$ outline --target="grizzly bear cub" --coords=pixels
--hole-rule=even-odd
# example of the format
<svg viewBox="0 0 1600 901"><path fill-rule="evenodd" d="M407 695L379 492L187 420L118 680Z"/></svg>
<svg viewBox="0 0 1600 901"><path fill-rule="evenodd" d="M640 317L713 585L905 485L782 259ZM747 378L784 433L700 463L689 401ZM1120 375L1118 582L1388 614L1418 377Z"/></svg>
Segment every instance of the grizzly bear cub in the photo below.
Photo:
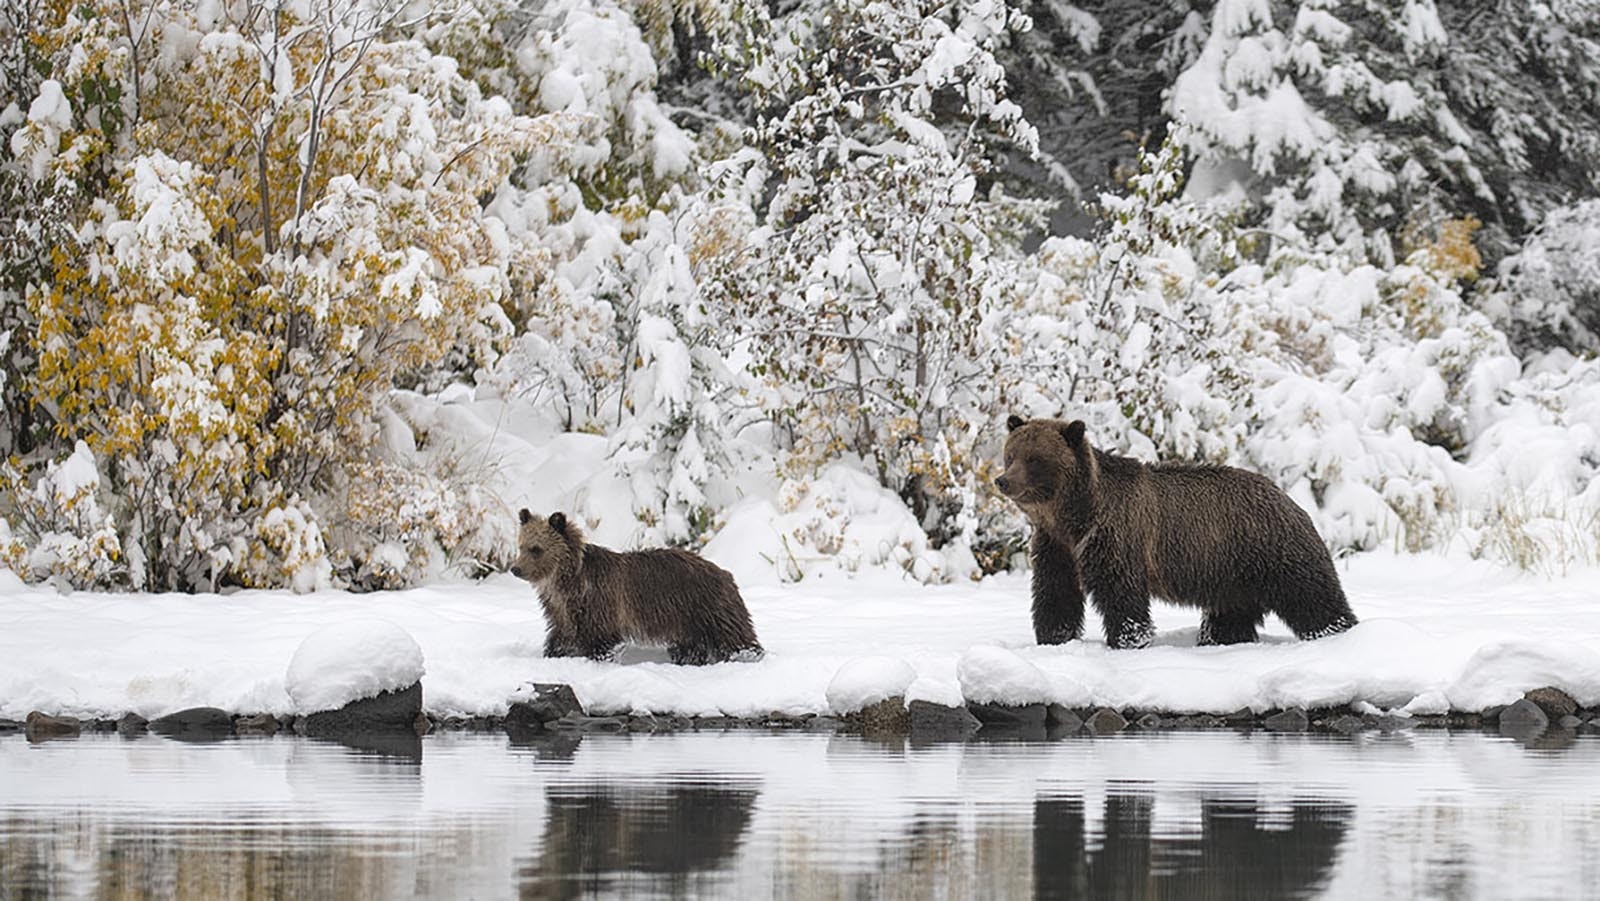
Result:
<svg viewBox="0 0 1600 901"><path fill-rule="evenodd" d="M731 574L695 554L677 549L650 549L621 553L587 543L578 527L557 511L545 519L523 508L520 512L519 556L511 568L513 574L532 583L538 591L548 624L545 656L586 656L595 660L609 659L624 641L667 645L673 663L699 665L734 659L755 660L763 655L747 610Z"/></svg>
<svg viewBox="0 0 1600 901"><path fill-rule="evenodd" d="M1033 618L1036 641L1045 645L1081 638L1086 590L1102 617L1110 648L1143 648L1154 636L1149 597L1203 609L1199 644L1228 644L1254 641L1267 613L1276 614L1303 640L1339 633L1356 624L1329 554L1308 515L1271 482L1258 474L1224 466L1148 464L1091 447L1082 421L1026 420L1011 415L998 489L1018 504L1032 524Z"/></svg>

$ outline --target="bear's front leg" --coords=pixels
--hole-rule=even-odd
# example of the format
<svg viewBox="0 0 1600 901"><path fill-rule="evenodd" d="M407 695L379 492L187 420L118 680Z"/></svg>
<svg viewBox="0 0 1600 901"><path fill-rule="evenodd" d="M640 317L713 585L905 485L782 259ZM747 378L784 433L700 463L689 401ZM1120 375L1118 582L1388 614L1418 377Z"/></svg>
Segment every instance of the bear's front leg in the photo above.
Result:
<svg viewBox="0 0 1600 901"><path fill-rule="evenodd" d="M1037 644L1060 644L1081 638L1082 633L1085 601L1077 562L1071 549L1050 537L1042 529L1035 529L1031 548L1032 566L1032 618Z"/></svg>
<svg viewBox="0 0 1600 901"><path fill-rule="evenodd" d="M1107 646L1113 649L1136 649L1148 646L1156 634L1151 616L1148 585L1137 570L1125 565L1086 568L1086 578L1093 602L1102 615Z"/></svg>

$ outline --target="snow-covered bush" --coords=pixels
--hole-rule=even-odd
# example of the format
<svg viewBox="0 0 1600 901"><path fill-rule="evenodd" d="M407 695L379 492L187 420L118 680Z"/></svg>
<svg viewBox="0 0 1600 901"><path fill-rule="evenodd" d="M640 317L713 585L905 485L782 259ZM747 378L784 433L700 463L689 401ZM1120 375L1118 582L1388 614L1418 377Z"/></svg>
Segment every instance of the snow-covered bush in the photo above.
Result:
<svg viewBox="0 0 1600 901"><path fill-rule="evenodd" d="M1216 461L1230 458L1240 446L1250 417L1251 398L1224 301L1227 288L1219 279L1241 261L1226 209L1183 197L1182 154L1173 140L1159 150L1141 155L1139 171L1130 178L1125 193L1102 195L1099 203L1100 229L1094 240L1049 239L1037 255L1039 267L1030 297L1007 314L1001 339L1005 344L1002 392L1025 415L1085 418L1099 443L1169 460Z"/></svg>
<svg viewBox="0 0 1600 901"><path fill-rule="evenodd" d="M503 182L520 154L560 133L561 123L515 115L416 42L388 39L401 14L394 6L320 0L265 15L260 3L153 9L143 25L160 37L158 54L146 47L141 66L116 72L140 116L113 171L112 186L76 224L74 244L53 254L49 273L25 289L37 362L23 388L59 438L86 442L110 485L107 510L123 540L130 584L146 588L188 588L236 582L306 588L328 583L324 521L338 519L348 498L335 491L371 458L376 409L395 384L429 384L442 369L488 362L512 327L504 314L510 242L477 200ZM89 36L119 27L112 8L89 7L76 26ZM67 154L37 159L38 179L57 177L79 163ZM25 482L46 477L39 464L25 465ZM344 577L365 563L351 559Z"/></svg>
<svg viewBox="0 0 1600 901"><path fill-rule="evenodd" d="M942 583L978 577L981 571L968 542L952 541L937 549L902 499L882 486L855 461L832 463L817 472L785 479L779 486L774 500L749 499L730 508L721 529L705 550L718 559L736 563L737 573L794 582L831 572L855 572L886 568L923 583Z"/></svg>
<svg viewBox="0 0 1600 901"><path fill-rule="evenodd" d="M68 585L114 587L125 583L127 572L120 538L111 518L101 506L101 479L94 453L80 440L71 454L61 461L49 461L42 476L30 485L8 464L0 472L11 500L10 523L0 519L0 563L20 575L35 579L61 578Z"/></svg>
<svg viewBox="0 0 1600 901"><path fill-rule="evenodd" d="M883 485L903 497L936 543L951 539L973 521L972 486L986 460L994 412L980 326L1019 282L1014 226L1036 210L983 189L992 170L991 148L1000 142L1031 148L1036 135L1006 94L1005 73L994 56L996 46L1028 20L1005 3L891 3L874 0L827 0L770 23L758 9L749 13L750 35L722 45L723 63L750 87L762 112L749 135L760 154L730 160L728 181L743 193L751 183L767 185L757 202L757 222L733 264L704 286L751 354L751 371L765 382L761 401L786 438L790 473L803 476L845 453L856 455Z"/></svg>

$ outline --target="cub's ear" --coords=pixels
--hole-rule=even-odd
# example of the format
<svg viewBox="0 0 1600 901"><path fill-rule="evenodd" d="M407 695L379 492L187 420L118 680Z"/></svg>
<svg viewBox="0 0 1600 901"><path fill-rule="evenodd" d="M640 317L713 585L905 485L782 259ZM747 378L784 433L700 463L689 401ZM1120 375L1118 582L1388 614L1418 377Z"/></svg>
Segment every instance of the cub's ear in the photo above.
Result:
<svg viewBox="0 0 1600 901"><path fill-rule="evenodd" d="M526 508L522 508L519 513L519 520L521 524L526 524L533 518L533 514Z"/></svg>
<svg viewBox="0 0 1600 901"><path fill-rule="evenodd" d="M1062 428L1062 433L1069 446L1076 450L1081 450L1085 442L1086 424L1081 420L1074 420Z"/></svg>
<svg viewBox="0 0 1600 901"><path fill-rule="evenodd" d="M1006 423L1008 432L1013 431L1025 424L1026 420L1016 414L1012 414L1008 416Z"/></svg>
<svg viewBox="0 0 1600 901"><path fill-rule="evenodd" d="M565 515L560 512L555 512L550 515L548 519L548 523L553 530L558 533L565 533L567 526L567 521Z"/></svg>

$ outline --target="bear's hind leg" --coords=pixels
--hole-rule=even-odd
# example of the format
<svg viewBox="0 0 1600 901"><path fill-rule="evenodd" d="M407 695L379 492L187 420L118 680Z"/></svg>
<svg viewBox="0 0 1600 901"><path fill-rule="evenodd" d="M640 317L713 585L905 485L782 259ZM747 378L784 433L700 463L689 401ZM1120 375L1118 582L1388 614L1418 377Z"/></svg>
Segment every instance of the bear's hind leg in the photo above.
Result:
<svg viewBox="0 0 1600 901"><path fill-rule="evenodd" d="M588 643L583 653L585 657L600 662L611 662L615 660L622 646L622 641L615 639L602 639Z"/></svg>
<svg viewBox="0 0 1600 901"><path fill-rule="evenodd" d="M1258 638L1257 630L1265 615L1258 611L1227 611L1215 612L1207 611L1203 616L1197 639L1197 646L1225 645L1257 642Z"/></svg>
<svg viewBox="0 0 1600 901"><path fill-rule="evenodd" d="M1359 623L1353 613L1346 612L1335 614L1331 618L1311 619L1300 618L1292 619L1280 613L1280 617L1289 625L1299 639L1307 641L1343 633Z"/></svg>
<svg viewBox="0 0 1600 901"><path fill-rule="evenodd" d="M1332 586L1318 586L1309 592L1302 586L1298 592L1286 591L1280 595L1289 602L1277 604L1272 610L1301 640L1312 640L1341 633L1359 623L1337 583L1333 581ZM1329 572L1328 579L1332 582L1336 577Z"/></svg>
<svg viewBox="0 0 1600 901"><path fill-rule="evenodd" d="M546 658L582 656L574 637L564 631L552 628L548 631L544 648L544 654Z"/></svg>
<svg viewBox="0 0 1600 901"><path fill-rule="evenodd" d="M1041 531L1036 530L1032 541L1032 619L1037 644L1061 644L1081 638L1082 634L1085 600L1079 577L1078 567L1071 550L1052 540Z"/></svg>

